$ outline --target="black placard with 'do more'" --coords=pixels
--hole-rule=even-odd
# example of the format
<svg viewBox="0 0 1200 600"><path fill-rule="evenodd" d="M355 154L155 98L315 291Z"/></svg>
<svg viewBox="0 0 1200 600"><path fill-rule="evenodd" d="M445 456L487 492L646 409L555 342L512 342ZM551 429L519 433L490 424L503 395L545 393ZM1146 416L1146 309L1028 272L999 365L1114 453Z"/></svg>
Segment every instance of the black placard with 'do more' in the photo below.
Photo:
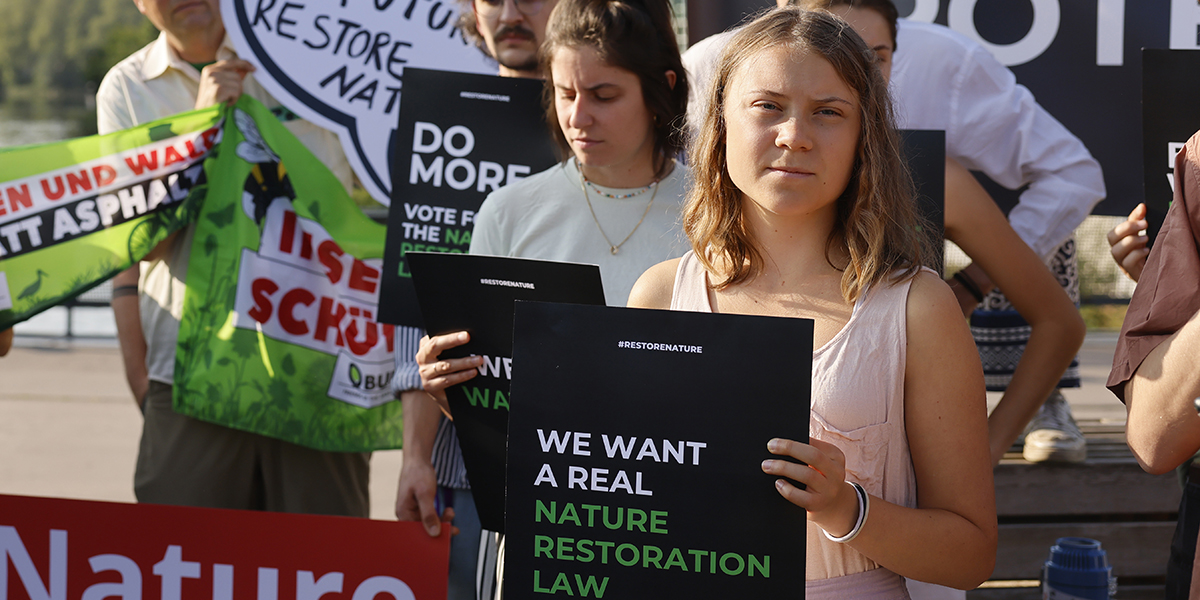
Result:
<svg viewBox="0 0 1200 600"><path fill-rule="evenodd" d="M1160 229L1173 198L1175 155L1192 135L1200 129L1200 112L1196 108L1196 98L1200 96L1200 78L1195 77L1200 71L1200 50L1176 50L1142 49L1142 96L1144 201L1147 207L1148 235L1152 244Z"/></svg>
<svg viewBox="0 0 1200 600"><path fill-rule="evenodd" d="M534 80L409 68L404 69L404 88L391 164L392 188L380 294L379 322L419 327L421 319L405 255L409 251L468 252L475 215L488 193L552 166L557 162L553 141L546 126L541 101L543 82Z"/></svg>
<svg viewBox="0 0 1200 600"><path fill-rule="evenodd" d="M441 358L457 358L474 355L483 356L484 362L475 378L446 389L480 522L486 530L504 532L504 485L512 364L514 300L529 300L604 305L604 295L598 266L540 260L459 254L412 252L407 256L426 328L431 336L466 330L471 336L468 343L441 353Z"/></svg>
<svg viewBox="0 0 1200 600"><path fill-rule="evenodd" d="M507 600L545 598L546 594L630 599L804 597L806 512L778 495L773 477L761 471L768 440L779 437L808 442L813 323L804 319L517 302L515 319L513 396L518 398L510 413L504 582Z"/></svg>

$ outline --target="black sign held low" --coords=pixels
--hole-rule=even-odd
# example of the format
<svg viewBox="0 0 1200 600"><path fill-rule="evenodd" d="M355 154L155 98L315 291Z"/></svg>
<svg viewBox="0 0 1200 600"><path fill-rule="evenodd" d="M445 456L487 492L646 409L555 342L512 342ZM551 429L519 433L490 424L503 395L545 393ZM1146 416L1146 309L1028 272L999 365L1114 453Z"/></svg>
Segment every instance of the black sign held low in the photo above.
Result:
<svg viewBox="0 0 1200 600"><path fill-rule="evenodd" d="M812 320L517 302L507 476L505 595L510 600L548 597L645 599L803 597L806 512L777 494L773 477L760 470L772 437L808 441L813 329Z"/></svg>
<svg viewBox="0 0 1200 600"><path fill-rule="evenodd" d="M486 256L413 252L408 258L427 331L431 336L465 330L472 336L469 343L443 352L442 359L481 355L483 362L476 377L446 390L480 521L485 530L504 532L504 474L510 401L510 381L514 366L512 362L514 301L519 299L604 305L604 296L598 267L594 265Z"/></svg>

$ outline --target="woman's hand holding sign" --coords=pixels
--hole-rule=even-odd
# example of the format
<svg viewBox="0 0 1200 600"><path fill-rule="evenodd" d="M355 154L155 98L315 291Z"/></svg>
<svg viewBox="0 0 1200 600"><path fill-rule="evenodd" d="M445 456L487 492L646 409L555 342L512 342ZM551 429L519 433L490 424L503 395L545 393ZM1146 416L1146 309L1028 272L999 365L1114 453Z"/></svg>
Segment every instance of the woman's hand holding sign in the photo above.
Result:
<svg viewBox="0 0 1200 600"><path fill-rule="evenodd" d="M477 368L482 365L483 357L473 356L464 358L440 360L438 358L443 351L468 343L470 337L467 332L463 331L431 337L426 336L422 338L416 357L424 390L436 400L446 414L450 416L448 401L444 389L471 379L478 374Z"/></svg>
<svg viewBox="0 0 1200 600"><path fill-rule="evenodd" d="M811 438L809 444L777 438L768 442L768 450L773 454L794 459L801 463L782 460L765 460L762 465L763 472L780 477L776 481L776 489L784 498L808 511L808 519L832 536L844 536L853 529L858 518L858 502L855 488L845 480L845 457L842 451L834 444ZM805 490L795 486L789 480L804 484Z"/></svg>

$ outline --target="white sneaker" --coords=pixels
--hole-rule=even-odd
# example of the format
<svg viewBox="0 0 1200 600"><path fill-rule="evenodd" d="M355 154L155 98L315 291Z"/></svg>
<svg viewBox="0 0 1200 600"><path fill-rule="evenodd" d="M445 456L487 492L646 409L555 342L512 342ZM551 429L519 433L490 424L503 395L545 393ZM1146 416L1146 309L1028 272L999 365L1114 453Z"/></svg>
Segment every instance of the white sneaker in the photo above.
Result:
<svg viewBox="0 0 1200 600"><path fill-rule="evenodd" d="M1035 462L1081 463L1086 459L1087 449L1085 440L1071 414L1069 406L1060 391L1055 390L1045 402L1026 428L1023 456L1026 461Z"/></svg>

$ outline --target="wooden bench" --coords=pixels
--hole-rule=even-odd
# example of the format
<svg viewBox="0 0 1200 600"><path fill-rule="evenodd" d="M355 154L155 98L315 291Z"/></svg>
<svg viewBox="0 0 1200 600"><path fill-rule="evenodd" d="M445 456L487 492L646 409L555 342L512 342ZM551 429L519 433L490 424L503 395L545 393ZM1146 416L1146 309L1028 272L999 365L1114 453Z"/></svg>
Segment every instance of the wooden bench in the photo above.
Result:
<svg viewBox="0 0 1200 600"><path fill-rule="evenodd" d="M1013 447L995 470L999 542L996 567L991 582L967 595L972 600L1042 597L1036 584L1054 541L1063 536L1087 537L1101 541L1120 587L1119 598L1161 598L1167 558L1177 515L1181 489L1174 474L1155 476L1143 472L1125 444L1124 423L1079 422L1088 444L1088 459L1079 465L1030 464L1022 459L1020 446Z"/></svg>

